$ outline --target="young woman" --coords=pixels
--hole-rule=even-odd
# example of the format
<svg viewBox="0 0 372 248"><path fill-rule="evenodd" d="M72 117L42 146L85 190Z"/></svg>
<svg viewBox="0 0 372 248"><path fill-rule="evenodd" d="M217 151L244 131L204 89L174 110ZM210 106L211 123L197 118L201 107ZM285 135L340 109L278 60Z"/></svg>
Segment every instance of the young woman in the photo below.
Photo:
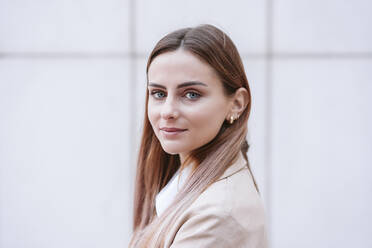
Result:
<svg viewBox="0 0 372 248"><path fill-rule="evenodd" d="M138 160L134 202L133 234L129 247L183 248L230 247L267 247L267 242L264 209L255 180L251 172L247 156L248 145L246 141L247 123L251 106L251 95L241 58L234 44L226 34L212 25L204 25L193 28L181 29L168 34L157 43L148 60L147 67L147 80L146 107L141 145Z"/></svg>

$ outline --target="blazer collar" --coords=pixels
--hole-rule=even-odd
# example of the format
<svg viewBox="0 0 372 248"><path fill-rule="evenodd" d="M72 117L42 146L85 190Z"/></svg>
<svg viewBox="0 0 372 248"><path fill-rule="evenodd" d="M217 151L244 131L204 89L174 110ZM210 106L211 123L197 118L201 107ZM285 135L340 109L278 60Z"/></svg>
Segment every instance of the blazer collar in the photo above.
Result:
<svg viewBox="0 0 372 248"><path fill-rule="evenodd" d="M217 181L224 179L233 175L246 168L248 167L246 165L247 163L244 158L241 152L239 152L239 154L237 158L233 164L226 169L224 173Z"/></svg>

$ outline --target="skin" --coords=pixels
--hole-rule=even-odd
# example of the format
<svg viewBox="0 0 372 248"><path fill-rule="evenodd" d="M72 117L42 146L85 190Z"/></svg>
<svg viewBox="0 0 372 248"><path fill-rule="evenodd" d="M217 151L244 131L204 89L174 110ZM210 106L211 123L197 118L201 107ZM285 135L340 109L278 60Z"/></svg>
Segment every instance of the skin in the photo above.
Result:
<svg viewBox="0 0 372 248"><path fill-rule="evenodd" d="M226 96L224 92L222 83L213 68L188 51L179 48L178 50L162 54L156 57L152 62L148 71L148 88L149 94L148 107L148 117L156 136L159 140L164 151L170 154L179 154L182 163L190 152L210 142L217 134L225 120L230 120L231 115L236 119L243 112L248 102L248 94L245 88L240 88L231 96Z"/></svg>

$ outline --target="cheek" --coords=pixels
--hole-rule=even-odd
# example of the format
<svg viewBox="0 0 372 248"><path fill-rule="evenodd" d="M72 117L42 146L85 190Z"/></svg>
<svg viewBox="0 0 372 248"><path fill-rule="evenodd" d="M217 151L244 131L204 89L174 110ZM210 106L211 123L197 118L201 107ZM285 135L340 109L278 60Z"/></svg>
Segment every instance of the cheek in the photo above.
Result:
<svg viewBox="0 0 372 248"><path fill-rule="evenodd" d="M147 109L147 116L155 132L156 130L155 126L157 121L159 117L159 112L158 114L157 108L150 104L148 104Z"/></svg>
<svg viewBox="0 0 372 248"><path fill-rule="evenodd" d="M194 128L198 128L201 132L207 131L211 132L216 130L214 129L219 129L222 123L225 118L225 114L227 106L226 102L214 102L212 103L208 103L200 105L197 107L190 109L188 116L190 121L192 122Z"/></svg>

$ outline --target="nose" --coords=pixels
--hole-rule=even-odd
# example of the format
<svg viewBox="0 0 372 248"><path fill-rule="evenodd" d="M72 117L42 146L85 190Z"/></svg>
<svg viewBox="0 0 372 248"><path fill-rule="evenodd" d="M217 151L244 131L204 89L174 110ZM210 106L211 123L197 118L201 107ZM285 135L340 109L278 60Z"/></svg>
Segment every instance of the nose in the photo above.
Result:
<svg viewBox="0 0 372 248"><path fill-rule="evenodd" d="M170 119L174 119L178 118L179 114L179 112L176 100L172 97L167 97L165 101L162 106L161 112L161 116L162 118L167 120Z"/></svg>

